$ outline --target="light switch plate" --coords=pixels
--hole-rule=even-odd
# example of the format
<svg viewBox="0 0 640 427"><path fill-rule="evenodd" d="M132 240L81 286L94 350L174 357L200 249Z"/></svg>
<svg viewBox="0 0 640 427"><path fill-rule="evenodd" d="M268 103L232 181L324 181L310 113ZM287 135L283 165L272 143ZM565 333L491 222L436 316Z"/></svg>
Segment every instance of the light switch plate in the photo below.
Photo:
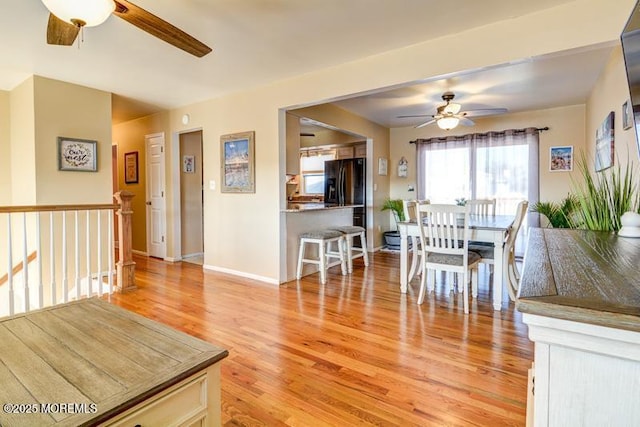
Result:
<svg viewBox="0 0 640 427"><path fill-rule="evenodd" d="M216 185L214 180L210 180L209 182L209 186L210 190L215 190Z"/></svg>

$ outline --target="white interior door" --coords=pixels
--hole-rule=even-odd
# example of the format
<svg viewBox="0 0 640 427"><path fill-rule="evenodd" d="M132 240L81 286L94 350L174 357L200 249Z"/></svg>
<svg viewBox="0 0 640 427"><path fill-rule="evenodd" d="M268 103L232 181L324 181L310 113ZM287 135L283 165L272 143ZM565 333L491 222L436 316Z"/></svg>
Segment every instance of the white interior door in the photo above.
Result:
<svg viewBox="0 0 640 427"><path fill-rule="evenodd" d="M147 197L146 204L147 226L147 251L149 256L165 258L166 254L166 243L165 239L166 231L165 174L165 152L164 148L165 142L163 133L145 136L146 146L146 192Z"/></svg>

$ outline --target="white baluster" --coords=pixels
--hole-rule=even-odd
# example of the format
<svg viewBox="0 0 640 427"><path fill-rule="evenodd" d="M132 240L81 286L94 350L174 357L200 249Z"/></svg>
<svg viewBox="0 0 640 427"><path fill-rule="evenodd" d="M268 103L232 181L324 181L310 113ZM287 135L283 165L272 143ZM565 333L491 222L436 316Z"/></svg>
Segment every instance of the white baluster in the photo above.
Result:
<svg viewBox="0 0 640 427"><path fill-rule="evenodd" d="M41 231L41 215L39 211L36 214L36 255L37 259L38 279L38 308L43 308L43 285L42 262Z"/></svg>
<svg viewBox="0 0 640 427"><path fill-rule="evenodd" d="M23 228L22 232L23 236L23 284L24 312L29 312L30 310L29 280L28 269L28 253L27 230L27 225L26 212L23 212Z"/></svg>
<svg viewBox="0 0 640 427"><path fill-rule="evenodd" d="M50 225L49 223L50 231L50 278L51 282L50 287L51 301L51 305L55 305L57 302L56 298L57 288L56 280L55 257L55 244L54 221L54 213L52 210L49 215L50 219Z"/></svg>
<svg viewBox="0 0 640 427"><path fill-rule="evenodd" d="M108 213L108 234L107 238L108 250L108 288L109 302L113 291L113 272L115 251L114 250L113 224L113 211L109 210Z"/></svg>
<svg viewBox="0 0 640 427"><path fill-rule="evenodd" d="M67 236L66 217L67 211L63 211L62 216L62 255L62 282L63 302L68 302L68 265L67 242Z"/></svg>
<svg viewBox="0 0 640 427"><path fill-rule="evenodd" d="M102 211L98 210L97 213L97 252L98 288L99 296L103 296L103 282L102 277L103 273L102 266L102 230L101 221Z"/></svg>
<svg viewBox="0 0 640 427"><path fill-rule="evenodd" d="M8 281L9 315L13 315L15 311L14 308L14 300L13 277L13 262L12 239L12 232L11 217L11 213L7 213L7 237L8 245L7 249L8 261L8 271L7 273Z"/></svg>
<svg viewBox="0 0 640 427"><path fill-rule="evenodd" d="M90 229L90 210L86 210L86 262L87 284L87 292L86 297L91 297L93 289L93 284L91 270L91 243L90 234L91 236Z"/></svg>
<svg viewBox="0 0 640 427"><path fill-rule="evenodd" d="M74 213L74 222L75 240L74 244L75 252L75 277L76 299L79 300L80 298L80 288L81 284L80 273L80 261L79 238L79 229L78 212L77 209Z"/></svg>

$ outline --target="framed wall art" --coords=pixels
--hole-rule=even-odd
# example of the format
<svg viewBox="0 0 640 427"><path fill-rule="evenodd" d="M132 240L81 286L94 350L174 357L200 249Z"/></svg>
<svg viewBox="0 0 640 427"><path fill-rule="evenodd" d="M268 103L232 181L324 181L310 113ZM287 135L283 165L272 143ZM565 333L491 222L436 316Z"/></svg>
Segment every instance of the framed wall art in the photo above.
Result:
<svg viewBox="0 0 640 427"><path fill-rule="evenodd" d="M387 158L379 158L378 161L378 175L385 176L387 175L388 171L388 162Z"/></svg>
<svg viewBox="0 0 640 427"><path fill-rule="evenodd" d="M254 131L245 132L225 135L221 136L221 192L226 193L255 193L255 152Z"/></svg>
<svg viewBox="0 0 640 427"><path fill-rule="evenodd" d="M183 158L183 172L186 173L195 173L195 156L191 155L184 155Z"/></svg>
<svg viewBox="0 0 640 427"><path fill-rule="evenodd" d="M58 169L62 171L72 171L97 172L97 141L65 137L57 137L58 159Z"/></svg>
<svg viewBox="0 0 640 427"><path fill-rule="evenodd" d="M549 170L553 172L558 171L572 171L573 167L573 146L558 146L550 148L550 165Z"/></svg>
<svg viewBox="0 0 640 427"><path fill-rule="evenodd" d="M127 184L139 183L138 172L138 152L137 151L133 152L129 152L124 154L124 160L125 182Z"/></svg>
<svg viewBox="0 0 640 427"><path fill-rule="evenodd" d="M624 130L631 128L634 122L633 115L633 110L631 107L630 101L626 101L622 106L623 129Z"/></svg>
<svg viewBox="0 0 640 427"><path fill-rule="evenodd" d="M596 132L595 167L595 171L598 172L613 166L614 162L614 112L610 112L597 129Z"/></svg>

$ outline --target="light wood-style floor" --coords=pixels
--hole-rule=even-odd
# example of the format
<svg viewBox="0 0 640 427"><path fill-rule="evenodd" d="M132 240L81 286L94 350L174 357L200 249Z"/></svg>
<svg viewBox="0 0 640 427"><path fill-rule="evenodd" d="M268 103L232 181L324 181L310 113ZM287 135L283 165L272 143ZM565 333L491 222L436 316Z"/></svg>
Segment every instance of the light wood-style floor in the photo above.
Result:
<svg viewBox="0 0 640 427"><path fill-rule="evenodd" d="M326 286L320 285L317 273L279 287L220 273L204 272L200 266L187 263L168 263L151 258L136 257L136 277L138 289L128 294L111 296L113 303L228 349L229 357L222 362L222 421L224 426L337 426L370 425L384 426L501 425L524 425L525 415L527 371L533 358L533 344L527 339L527 330L513 304L505 302L502 312L493 312L487 283L488 273L481 270L480 296L471 305L472 314L465 316L462 312L462 300L445 292L443 284L418 307L416 303L419 279L414 279L406 296L399 292L399 258L398 254L376 253L371 266L365 270L360 259L355 261L354 275L342 277L338 267L331 268Z"/></svg>

